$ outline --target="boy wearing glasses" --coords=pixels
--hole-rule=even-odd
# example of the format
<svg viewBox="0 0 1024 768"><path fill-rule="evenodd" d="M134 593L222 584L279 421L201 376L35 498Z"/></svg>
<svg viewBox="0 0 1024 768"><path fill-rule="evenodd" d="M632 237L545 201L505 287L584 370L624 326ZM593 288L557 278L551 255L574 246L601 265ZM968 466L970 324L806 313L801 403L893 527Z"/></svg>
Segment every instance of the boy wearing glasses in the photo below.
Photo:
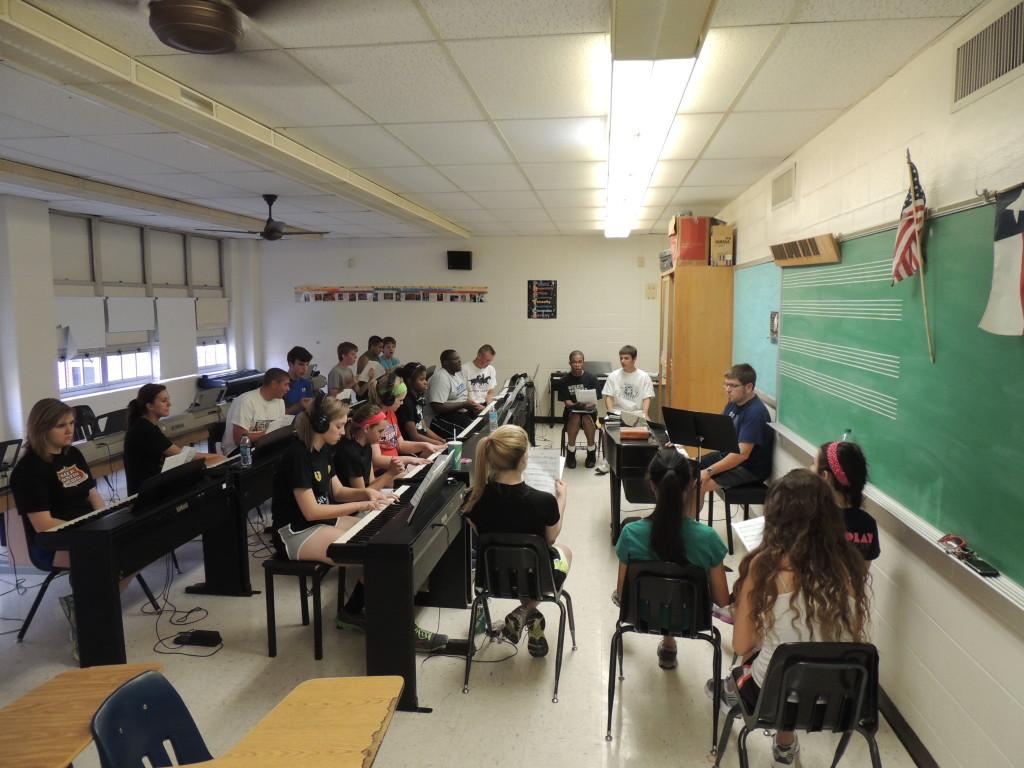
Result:
<svg viewBox="0 0 1024 768"><path fill-rule="evenodd" d="M701 496L711 491L754 483L765 480L771 475L774 439L774 432L769 425L771 418L766 406L755 393L756 373L750 364L736 364L725 373L723 385L728 401L722 413L731 417L736 430L740 453L715 452L701 458Z"/></svg>

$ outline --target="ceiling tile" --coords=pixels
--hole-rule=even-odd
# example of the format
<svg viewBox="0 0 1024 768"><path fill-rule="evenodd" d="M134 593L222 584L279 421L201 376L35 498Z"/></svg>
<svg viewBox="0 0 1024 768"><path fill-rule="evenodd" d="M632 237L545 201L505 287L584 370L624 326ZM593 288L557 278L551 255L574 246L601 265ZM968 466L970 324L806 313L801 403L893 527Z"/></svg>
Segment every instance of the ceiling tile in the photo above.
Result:
<svg viewBox="0 0 1024 768"><path fill-rule="evenodd" d="M773 0L769 3L762 0L718 0L711 21L711 27L722 27L753 26L784 23L789 18L794 6L802 0Z"/></svg>
<svg viewBox="0 0 1024 768"><path fill-rule="evenodd" d="M705 203L712 202L718 204L723 204L729 202L747 189L749 185L733 185L731 186L697 186L680 188L673 197L671 202L672 206L691 204L704 202Z"/></svg>
<svg viewBox="0 0 1024 768"><path fill-rule="evenodd" d="M549 212L552 220L560 225L563 223L575 223L595 221L603 221L606 214L605 208L601 207L595 208L562 208L554 209Z"/></svg>
<svg viewBox="0 0 1024 768"><path fill-rule="evenodd" d="M479 165L446 165L438 166L438 170L443 173L462 190L471 192L488 191L529 190L529 184L517 166L510 164L483 164Z"/></svg>
<svg viewBox="0 0 1024 768"><path fill-rule="evenodd" d="M75 137L56 137L52 138L18 139L3 140L2 145L60 162L64 162L111 173L129 175L137 173L149 173L172 172L174 168L111 149Z"/></svg>
<svg viewBox="0 0 1024 768"><path fill-rule="evenodd" d="M340 91L346 97L381 123L479 120L483 117L472 95L459 76L458 72L437 43L413 43L372 47L296 49L291 52L298 60Z"/></svg>
<svg viewBox="0 0 1024 768"><path fill-rule="evenodd" d="M725 120L721 128L703 154L703 158L738 158L763 157L785 158L841 115L840 110L803 110L784 112L755 112L731 113Z"/></svg>
<svg viewBox="0 0 1024 768"><path fill-rule="evenodd" d="M514 234L521 235L552 235L559 234L559 230L553 223L547 222L517 222L508 224Z"/></svg>
<svg viewBox="0 0 1024 768"><path fill-rule="evenodd" d="M715 113L708 114L681 114L677 115L671 128L662 151L661 159L693 159L699 157L708 139L719 125L723 115Z"/></svg>
<svg viewBox="0 0 1024 768"><path fill-rule="evenodd" d="M477 224L469 228L472 233L476 235L487 236L510 236L515 234L512 230L509 225L497 223L491 224Z"/></svg>
<svg viewBox="0 0 1024 768"><path fill-rule="evenodd" d="M133 176L130 180L135 188L144 189L160 189L167 193L172 193L187 199L223 197L232 197L244 194L243 190L202 176L198 174L180 173L176 174L152 174Z"/></svg>
<svg viewBox="0 0 1024 768"><path fill-rule="evenodd" d="M482 191L472 193L472 197L478 201L484 208L491 209L514 208L542 208L541 203L533 192L527 191Z"/></svg>
<svg viewBox="0 0 1024 768"><path fill-rule="evenodd" d="M144 63L165 74L269 127L367 124L373 122L369 117L316 77L283 51L264 51L216 56L216 77L211 77L211 56L163 56L142 58Z"/></svg>
<svg viewBox="0 0 1024 768"><path fill-rule="evenodd" d="M728 110L742 87L756 67L772 40L781 28L777 26L760 26L731 29L711 29L702 48L679 109L683 113L719 113Z"/></svg>
<svg viewBox="0 0 1024 768"><path fill-rule="evenodd" d="M302 195L324 195L321 190L305 185L269 171L249 171L251 172L211 173L205 175L216 181L251 192L261 194L268 193L293 196Z"/></svg>
<svg viewBox="0 0 1024 768"><path fill-rule="evenodd" d="M643 203L646 206L664 206L671 200L676 190L676 187L652 187L648 187Z"/></svg>
<svg viewBox="0 0 1024 768"><path fill-rule="evenodd" d="M503 133L519 162L555 162L607 160L607 145L606 122L604 118L566 118L562 119L521 120L506 120L498 123L499 130Z"/></svg>
<svg viewBox="0 0 1024 768"><path fill-rule="evenodd" d="M466 38L487 38L598 32L608 32L610 28L609 3L605 0L517 0L513 3L503 0L421 0L422 4L443 37L447 39Z"/></svg>
<svg viewBox="0 0 1024 768"><path fill-rule="evenodd" d="M370 45L413 41L432 40L434 35L412 2L401 0L303 0L300 9L289 3L267 3L258 18L259 27L283 48L296 48L351 45Z"/></svg>
<svg viewBox="0 0 1024 768"><path fill-rule="evenodd" d="M491 211L481 209L476 210L465 210L449 212L448 217L454 222L465 225L472 224L497 223L497 219Z"/></svg>
<svg viewBox="0 0 1024 768"><path fill-rule="evenodd" d="M323 195L321 196L297 197L290 201L295 208L311 212L336 213L368 210L367 205L351 201L342 197L333 195Z"/></svg>
<svg viewBox="0 0 1024 768"><path fill-rule="evenodd" d="M0 114L0 139L31 138L49 137L61 135L57 131L27 122L5 114Z"/></svg>
<svg viewBox="0 0 1024 768"><path fill-rule="evenodd" d="M675 187L682 183L683 179L694 164L694 160L662 160L657 165L650 181L649 186L656 187Z"/></svg>
<svg viewBox="0 0 1024 768"><path fill-rule="evenodd" d="M600 189L592 190L570 190L538 191L537 194L544 206L550 209L588 207L596 207L605 205L607 198L606 190Z"/></svg>
<svg viewBox="0 0 1024 768"><path fill-rule="evenodd" d="M300 143L349 167L391 167L421 165L423 160L380 126L372 125L337 126L282 129L286 134Z"/></svg>
<svg viewBox="0 0 1024 768"><path fill-rule="evenodd" d="M438 123L389 125L385 127L430 163L436 164L511 163L512 157L491 124L487 122L446 122Z"/></svg>
<svg viewBox="0 0 1024 768"><path fill-rule="evenodd" d="M778 161L769 159L717 159L697 161L686 179L686 186L706 186L739 185L748 186L752 184L778 165Z"/></svg>
<svg viewBox="0 0 1024 768"><path fill-rule="evenodd" d="M496 119L509 118L603 116L609 111L611 60L607 34L477 40L450 43L449 49L491 116Z"/></svg>
<svg viewBox="0 0 1024 768"><path fill-rule="evenodd" d="M859 0L853 3L842 0L804 0L794 19L796 23L832 21L942 17L962 17L981 4L981 0L919 0L913 3L900 2L892 0Z"/></svg>
<svg viewBox="0 0 1024 768"><path fill-rule="evenodd" d="M527 163L520 166L535 189L588 189L605 188L607 179L607 164L603 162L591 162L561 163L554 162L550 163Z"/></svg>
<svg viewBox="0 0 1024 768"><path fill-rule="evenodd" d="M457 187L436 170L428 166L415 166L411 167L358 169L357 172L398 193L418 193L451 192L457 191Z"/></svg>
<svg viewBox="0 0 1024 768"><path fill-rule="evenodd" d="M748 111L799 109L844 109L861 98L894 73L922 47L950 25L951 19L898 20L796 25L789 27L780 42L737 103L737 109Z"/></svg>
<svg viewBox="0 0 1024 768"><path fill-rule="evenodd" d="M480 209L480 205L468 195L462 192L450 192L448 193L419 193L408 196L412 201L431 209L442 212L475 210Z"/></svg>
<svg viewBox="0 0 1024 768"><path fill-rule="evenodd" d="M491 209L490 211L499 222L507 223L541 222L550 223L551 219L546 211L542 209L532 208L511 208L509 209Z"/></svg>
<svg viewBox="0 0 1024 768"><path fill-rule="evenodd" d="M184 172L223 172L254 171L259 169L224 152L212 149L203 144L185 138L175 133L99 136L89 137L89 141L165 165Z"/></svg>
<svg viewBox="0 0 1024 768"><path fill-rule="evenodd" d="M0 194L51 201L63 201L76 199L71 196L14 184L0 182Z"/></svg>

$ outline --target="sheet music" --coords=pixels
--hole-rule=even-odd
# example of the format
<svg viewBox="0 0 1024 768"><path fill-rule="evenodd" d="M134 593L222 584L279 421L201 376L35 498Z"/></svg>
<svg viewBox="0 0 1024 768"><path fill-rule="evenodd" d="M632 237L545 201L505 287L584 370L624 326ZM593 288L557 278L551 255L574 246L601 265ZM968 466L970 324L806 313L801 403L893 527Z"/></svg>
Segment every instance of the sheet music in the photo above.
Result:
<svg viewBox="0 0 1024 768"><path fill-rule="evenodd" d="M180 453L165 458L161 472L167 472L177 467L192 461L196 455L196 449L190 445L182 448Z"/></svg>
<svg viewBox="0 0 1024 768"><path fill-rule="evenodd" d="M576 391L574 394L575 402L580 403L598 403L596 389L582 389Z"/></svg>
<svg viewBox="0 0 1024 768"><path fill-rule="evenodd" d="M523 479L526 484L538 490L553 494L555 493L555 481L561 478L565 460L557 448L529 448L527 466L523 474Z"/></svg>
<svg viewBox="0 0 1024 768"><path fill-rule="evenodd" d="M732 529L739 538L746 550L750 552L757 548L761 543L763 537L764 527L764 517L761 516L742 521L737 521L732 523Z"/></svg>

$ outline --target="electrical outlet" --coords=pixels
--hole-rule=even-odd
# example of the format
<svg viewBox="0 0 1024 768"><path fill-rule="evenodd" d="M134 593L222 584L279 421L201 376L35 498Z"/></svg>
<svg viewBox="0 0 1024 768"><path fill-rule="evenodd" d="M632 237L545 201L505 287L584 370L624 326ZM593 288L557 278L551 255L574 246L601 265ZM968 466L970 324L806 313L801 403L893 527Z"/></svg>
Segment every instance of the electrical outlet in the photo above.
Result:
<svg viewBox="0 0 1024 768"><path fill-rule="evenodd" d="M647 283L645 287L645 295L647 299L655 299L657 292L657 287L656 283Z"/></svg>

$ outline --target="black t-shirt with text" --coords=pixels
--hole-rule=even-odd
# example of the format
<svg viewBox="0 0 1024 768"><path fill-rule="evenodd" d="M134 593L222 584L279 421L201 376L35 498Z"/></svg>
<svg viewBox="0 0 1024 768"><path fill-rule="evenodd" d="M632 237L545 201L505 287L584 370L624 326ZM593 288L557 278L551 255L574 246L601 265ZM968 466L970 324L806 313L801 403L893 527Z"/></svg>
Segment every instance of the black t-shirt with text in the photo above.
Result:
<svg viewBox="0 0 1024 768"><path fill-rule="evenodd" d="M336 467L336 473L340 481L347 486L351 486L351 478L362 477L367 487L373 480L372 459L372 449L370 445L363 446L354 440L346 438L339 442L335 451L334 460Z"/></svg>
<svg viewBox="0 0 1024 768"><path fill-rule="evenodd" d="M843 512L846 531L846 539L856 546L867 562L879 557L880 549L877 524L874 518L868 512L858 508L845 508Z"/></svg>
<svg viewBox="0 0 1024 768"><path fill-rule="evenodd" d="M147 419L140 419L130 427L125 435L123 457L127 488L129 494L137 493L145 481L161 472L164 459L164 452L173 444L157 425Z"/></svg>
<svg viewBox="0 0 1024 768"><path fill-rule="evenodd" d="M82 454L76 447L70 446L60 453L50 455L50 461L46 461L29 449L17 463L11 475L10 483L15 505L20 514L25 515L35 512L47 511L55 518L66 522L94 510L89 498L89 491L97 485ZM34 543L34 531L29 524L29 543Z"/></svg>
<svg viewBox="0 0 1024 768"><path fill-rule="evenodd" d="M276 530L289 524L295 532L320 524L333 524L331 519L310 521L304 517L293 492L297 489L311 489L319 504L332 504L331 482L333 468L331 447L326 447L319 451L310 451L301 440L295 437L280 459L275 472L272 511L273 526Z"/></svg>
<svg viewBox="0 0 1024 768"><path fill-rule="evenodd" d="M580 390L594 390L599 399L602 394L602 388L600 383L596 376L584 370L580 376L575 376L571 373L564 375L558 382L558 399L562 401L570 400L574 402L578 402L576 393Z"/></svg>
<svg viewBox="0 0 1024 768"><path fill-rule="evenodd" d="M493 533L517 533L544 536L546 527L556 524L560 517L557 501L553 495L533 488L523 483L513 485L490 482L479 500L467 515L480 534Z"/></svg>

